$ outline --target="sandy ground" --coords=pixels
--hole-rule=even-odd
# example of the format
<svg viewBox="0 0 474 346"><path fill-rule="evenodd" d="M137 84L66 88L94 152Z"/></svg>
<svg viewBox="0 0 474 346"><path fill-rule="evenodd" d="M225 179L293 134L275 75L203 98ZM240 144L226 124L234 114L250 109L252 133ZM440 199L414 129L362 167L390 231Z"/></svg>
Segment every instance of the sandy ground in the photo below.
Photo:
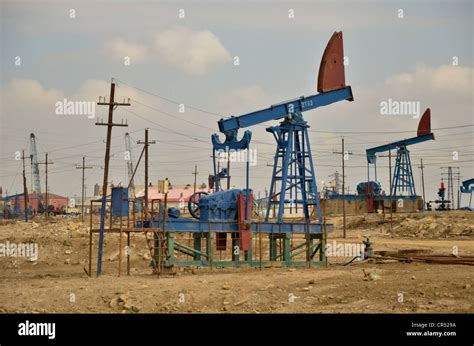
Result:
<svg viewBox="0 0 474 346"><path fill-rule="evenodd" d="M39 258L35 261L19 257L0 257L0 312L16 312L153 313L231 313L235 312L254 313L305 313L408 312L431 313L454 312L474 312L473 302L474 267L465 265L448 265L367 260L353 262L349 265L343 266L350 258L330 257L328 267L318 268L202 268L180 269L175 277L158 277L152 273L144 235L132 236L131 276L118 276L117 244L119 236L107 235L104 258L104 274L99 278L87 276L84 270L87 266L88 240L87 226L74 219L56 219L51 222L37 220L26 224L22 222L3 222L0 227L0 243L20 243L35 242L39 244ZM421 249L435 253L451 254L455 247L461 255L474 255L474 214L467 212L432 213L428 214L395 215L392 230L380 215L348 217L347 239L342 238L342 220L339 216L328 221L335 224L335 231L331 233L329 241L360 243L365 236L370 236L376 251L385 250Z"/></svg>

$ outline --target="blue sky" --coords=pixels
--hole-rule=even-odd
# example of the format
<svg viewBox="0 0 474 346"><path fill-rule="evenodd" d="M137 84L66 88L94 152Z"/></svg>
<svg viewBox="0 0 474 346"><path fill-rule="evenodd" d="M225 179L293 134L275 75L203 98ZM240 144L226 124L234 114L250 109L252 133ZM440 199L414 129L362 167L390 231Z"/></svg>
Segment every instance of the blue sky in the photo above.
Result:
<svg viewBox="0 0 474 346"><path fill-rule="evenodd" d="M473 5L471 1L308 1L292 2L248 1L244 2L58 1L1 1L1 158L0 185L10 192L21 191L18 162L12 157L15 151L28 148L29 132L37 134L40 155L47 151L54 162L52 191L69 196L80 193L80 172L74 168L85 154L96 169L88 172L88 188L101 181L105 130L84 117L62 117L54 114L54 103L63 99L97 101L98 95L107 95L111 77L119 79L118 96L133 98L130 110L140 117L121 109L116 112L116 119L126 118L131 126L126 130L115 128L114 133L111 179L115 183L126 181L126 167L122 157L124 132L129 131L134 139L142 139L144 127L151 127L151 137L160 141L151 150L151 176L153 181L169 176L177 183L191 182L194 163L199 165L199 180L204 181L211 169L210 150L210 135L217 130L217 116L189 109L182 115L177 110L177 105L132 88L128 85L224 116L246 113L295 97L316 93L316 82L320 59L326 43L334 31L343 30L345 54L349 59L345 79L352 87L356 100L308 112L305 116L314 131L329 131L324 133L311 132L318 186L327 182L341 160L331 152L338 149L342 132L356 132L345 135L348 148L355 153L348 164L348 181L352 189L366 177L364 151L368 147L415 135L417 120L410 117L390 117L379 115L380 102L389 99L419 101L422 108L431 107L433 129L473 124ZM435 131L436 141L412 146L412 160L417 163L422 155L431 168L425 170L428 198L434 198L440 178L440 166L460 166L463 178L473 177L474 144L471 127ZM271 169L267 167L274 150L273 139L262 127L254 128L254 139L268 144L253 144L259 152L259 165L252 170L252 188L263 192L270 182ZM412 131L414 133L361 135L360 131ZM233 184L242 187L244 170L239 165ZM452 151L459 151L460 162L452 162ZM123 56L131 56L131 66L123 65ZM295 11L295 19L288 19L289 8ZM14 58L21 56L22 64L15 67ZM185 9L185 19L179 19L179 9ZM239 56L240 66L233 66L234 56ZM415 180L419 188L419 171L415 168ZM104 117L106 110L97 108L98 116ZM379 176L388 176L381 164ZM133 156L138 157L139 146L135 145ZM75 10L76 18L70 18L70 9ZM453 67L453 57L457 57L459 64ZM403 18L398 18L399 10L403 10Z"/></svg>

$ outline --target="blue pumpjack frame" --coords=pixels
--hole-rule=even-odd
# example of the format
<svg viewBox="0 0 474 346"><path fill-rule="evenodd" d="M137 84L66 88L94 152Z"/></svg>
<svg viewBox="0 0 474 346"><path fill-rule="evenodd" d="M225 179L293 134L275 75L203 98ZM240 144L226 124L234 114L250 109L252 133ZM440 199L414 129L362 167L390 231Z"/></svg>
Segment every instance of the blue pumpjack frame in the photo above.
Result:
<svg viewBox="0 0 474 346"><path fill-rule="evenodd" d="M319 222L322 223L322 216L313 163L308 133L307 128L309 127L303 119L301 113L295 113L293 118L298 120L285 121L279 126L267 128L267 131L273 134L277 144L274 160L273 172L265 217L265 222L269 221L271 209L274 205L278 205L277 222L282 223L286 204L290 203L290 212L294 208L298 212L298 205L302 205L303 213L306 221L310 219L309 205L315 205ZM277 185L280 181L280 187L278 191Z"/></svg>

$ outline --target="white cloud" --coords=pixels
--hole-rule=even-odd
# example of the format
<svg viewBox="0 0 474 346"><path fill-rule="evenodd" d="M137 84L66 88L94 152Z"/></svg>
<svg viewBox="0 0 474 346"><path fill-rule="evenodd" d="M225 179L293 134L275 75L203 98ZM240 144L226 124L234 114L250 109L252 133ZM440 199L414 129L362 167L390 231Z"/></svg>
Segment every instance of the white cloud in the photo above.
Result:
<svg viewBox="0 0 474 346"><path fill-rule="evenodd" d="M435 89L442 90L454 90L461 93L468 93L473 91L473 83L474 69L467 67L456 66L446 65L442 65L437 69L433 71L432 81Z"/></svg>
<svg viewBox="0 0 474 346"><path fill-rule="evenodd" d="M38 117L38 114L54 112L54 106L55 102L62 99L64 95L62 91L54 89L47 89L36 80L26 79L14 79L0 89L0 94L2 117L4 124L10 121L14 121L20 124L24 121L28 123L35 122Z"/></svg>
<svg viewBox="0 0 474 346"><path fill-rule="evenodd" d="M432 127L456 126L461 124L472 123L473 119L473 84L474 69L469 67L444 65L433 67L421 65L411 71L391 76L382 83L368 87L359 87L347 81L352 86L355 102L341 102L313 111L320 126L330 130L341 131L388 131L388 129L395 131L412 129L416 132L418 120L407 116L385 116L380 114L380 103L389 99L401 101L416 101L420 102L421 113L430 106L432 114ZM309 115L307 119L313 119Z"/></svg>
<svg viewBox="0 0 474 346"><path fill-rule="evenodd" d="M85 80L74 93L66 93L61 90L46 87L37 80L27 79L14 79L0 89L0 109L2 126L9 128L21 128L25 126L31 129L37 129L43 131L59 131L63 133L81 131L85 133L91 132L96 128L91 120L86 117L58 116L56 112L56 103L66 99L70 101L84 101L96 103L101 95L109 98L110 82L102 80ZM144 96L140 95L134 90L118 84L116 88L115 99L121 102L125 98L139 99L148 104L156 104L156 101ZM107 114L107 107L96 106L96 116L103 117Z"/></svg>
<svg viewBox="0 0 474 346"><path fill-rule="evenodd" d="M114 60L121 62L123 62L125 57L129 57L131 64L143 62L147 56L147 49L144 45L133 43L127 41L119 37L112 40L108 41L104 44L104 50L106 54L111 55Z"/></svg>
<svg viewBox="0 0 474 346"><path fill-rule="evenodd" d="M180 26L169 30L165 30L156 34L155 41L155 47L158 55L164 62L192 75L203 75L207 73L211 67L228 62L231 58L230 54L216 36L208 30L194 31L188 28Z"/></svg>
<svg viewBox="0 0 474 346"><path fill-rule="evenodd" d="M421 65L416 68L414 73L405 73L392 76L387 79L385 83L386 85L391 87L416 88L422 87L432 92L437 91L441 91L461 93L462 94L469 93L472 88L473 78L473 69L468 67L448 65L442 65L436 68L432 68L422 65Z"/></svg>

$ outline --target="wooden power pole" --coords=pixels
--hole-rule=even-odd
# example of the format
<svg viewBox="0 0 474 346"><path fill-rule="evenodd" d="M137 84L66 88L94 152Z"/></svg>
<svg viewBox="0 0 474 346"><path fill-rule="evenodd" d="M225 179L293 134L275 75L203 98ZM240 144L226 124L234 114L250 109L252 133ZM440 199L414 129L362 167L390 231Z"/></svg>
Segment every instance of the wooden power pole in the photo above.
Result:
<svg viewBox="0 0 474 346"><path fill-rule="evenodd" d="M25 165L25 157L24 150L22 150L23 171L23 185L24 203L23 202L24 210L24 221L27 222L28 222L28 194L26 178Z"/></svg>
<svg viewBox="0 0 474 346"><path fill-rule="evenodd" d="M48 189L48 165L53 164L55 164L53 162L49 162L48 159L48 153L45 153L45 160L44 162L40 162L37 164L44 164L45 166L45 207L46 209L45 214L45 218L48 219L48 196L49 196Z"/></svg>
<svg viewBox="0 0 474 346"><path fill-rule="evenodd" d="M425 210L426 199L425 198L425 192L424 175L424 167L422 157L420 160L421 165L420 163L421 175L422 185L423 203L423 210Z"/></svg>
<svg viewBox="0 0 474 346"><path fill-rule="evenodd" d="M391 148L389 148L389 180L390 196L389 200L390 204L390 228L392 231L393 227L393 219L392 192L392 163Z"/></svg>
<svg viewBox="0 0 474 346"><path fill-rule="evenodd" d="M148 192L149 178L148 173L149 161L148 148L150 144L156 144L156 140L150 141L149 142L148 132L149 128L145 128L145 140L143 141L138 141L137 144L144 144L145 164L145 183L144 200L145 212L147 212L148 208Z"/></svg>
<svg viewBox="0 0 474 346"><path fill-rule="evenodd" d="M347 160L350 154L351 156L353 152L346 152L345 149L344 137L342 137L341 140L342 149L341 152L332 152L335 154L341 154L342 164L342 195L343 217L343 237L346 238L346 220L345 199L345 160Z"/></svg>
<svg viewBox="0 0 474 346"><path fill-rule="evenodd" d="M108 120L106 123L100 122L96 122L96 125L103 126L107 126L106 148L104 162L104 173L102 190L101 209L100 228L98 250L97 277L101 274L104 233L104 227L106 215L106 204L108 180L108 176L110 156L110 152L112 133L112 127L117 126L125 127L129 125L123 123L119 124L113 123L113 113L115 108L119 106L130 106L130 102L122 102L124 103L115 102L115 84L112 78L111 85L109 102L104 102L100 99L97 105L107 105L109 109L108 116Z"/></svg>
<svg viewBox="0 0 474 346"><path fill-rule="evenodd" d="M82 187L81 206L81 221L84 222L84 211L85 191L85 169L91 169L94 167L90 166L85 166L85 157L84 155L82 162L82 166L76 166L76 169L82 169Z"/></svg>
<svg viewBox="0 0 474 346"><path fill-rule="evenodd" d="M192 173L194 176L194 190L193 190L194 192L192 193L196 193L197 176L198 172L197 171L197 165L195 165L195 168L194 173Z"/></svg>

